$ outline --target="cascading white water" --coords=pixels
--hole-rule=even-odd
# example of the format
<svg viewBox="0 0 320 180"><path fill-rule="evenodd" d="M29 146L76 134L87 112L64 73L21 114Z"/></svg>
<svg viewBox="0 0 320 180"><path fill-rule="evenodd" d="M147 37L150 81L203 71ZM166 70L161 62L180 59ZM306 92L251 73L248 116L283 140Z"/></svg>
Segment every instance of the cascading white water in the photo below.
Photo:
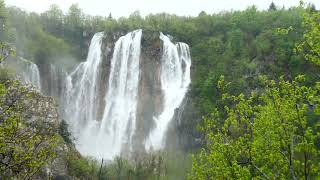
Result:
<svg viewBox="0 0 320 180"><path fill-rule="evenodd" d="M175 109L179 107L184 98L186 93L187 93L188 87L191 81L190 77L190 73L191 59L188 45L184 43L177 43L176 45L171 42L169 38L161 33L160 38L163 42L163 55L161 61L161 87L164 98L163 110L158 117L154 117L155 127L151 132L148 138L146 139L145 146L147 150L154 149L160 149L164 147L164 140L165 136L168 126L174 115Z"/></svg>
<svg viewBox="0 0 320 180"><path fill-rule="evenodd" d="M101 98L104 96L99 94L97 90L99 87L98 81L99 67L101 63L101 44L103 33L97 33L93 38L90 45L88 57L86 62L82 63L67 77L66 81L64 97L68 99L65 106L67 110L66 114L68 121L72 128L73 133L76 139L76 144L78 149L82 154L92 156L99 158L111 159L116 155L120 155L123 145L130 149L130 144L135 128L137 101L137 95L139 80L139 69L140 49L142 30L136 30L122 37L116 42L112 59L107 90L105 97L105 107L102 119L97 119L97 98Z"/></svg>
<svg viewBox="0 0 320 180"><path fill-rule="evenodd" d="M104 76L101 47L103 37L103 33L98 33L92 38L86 62L79 64L73 72L64 79L64 84L59 102L63 105L62 114L71 127L72 133L76 140L76 148L84 155L88 155L98 158L111 159L115 156L124 152L128 153L133 151L133 136L136 132L136 124L139 96L140 57L142 30L137 30L119 38L115 44L112 59L106 61L110 62L108 79L105 84L101 84ZM180 107L181 103L187 92L190 81L190 71L191 61L188 44L181 43L173 44L168 37L161 33L160 38L163 42L163 54L161 59L160 72L160 79L163 98L162 111L159 116L154 117L155 126L145 141L145 147L147 150L152 149L160 149L164 147L165 134L174 114L175 109ZM99 103L101 98L104 98L104 103Z"/></svg>
<svg viewBox="0 0 320 180"><path fill-rule="evenodd" d="M107 94L105 98L106 104L102 121L101 130L98 135L100 144L97 153L105 157L112 157L121 153L122 146L129 144L129 151L132 138L135 129L136 121L137 97L138 92L139 76L140 51L142 30L136 30L120 38L115 45L113 57L111 61L111 67Z"/></svg>
<svg viewBox="0 0 320 180"><path fill-rule="evenodd" d="M34 85L40 92L41 90L40 75L39 70L37 65L32 62L26 60L22 58L20 58L21 62L23 63L22 72L22 81L28 84L31 84Z"/></svg>
<svg viewBox="0 0 320 180"><path fill-rule="evenodd" d="M87 125L91 121L96 121L96 106L97 94L98 83L97 85L98 68L102 60L101 55L101 46L103 35L103 33L96 33L92 39L90 44L88 56L86 61L80 64L70 75L66 77L65 82L65 87L62 100L65 108L64 114L66 119L69 123L71 127L73 134L78 142L82 144L76 144L80 146L87 146L82 141L83 130Z"/></svg>
<svg viewBox="0 0 320 180"><path fill-rule="evenodd" d="M103 56L107 56L110 51L107 50L106 54L102 54L102 48L103 33L96 33L92 39L86 61L78 65L72 73L68 74L58 65L45 66L43 85L43 93L59 99L61 117L68 122L72 135L76 140L75 144L80 153L98 158L111 159L115 156L123 153L127 154L136 151L164 148L165 137L169 125L174 115L175 109L180 107L190 84L190 71L191 61L188 44L181 43L173 44L167 36L160 34L160 38L163 42L163 53L160 61L151 57L155 54L146 51L140 59L142 30L136 30L118 39L115 44L112 58L102 62ZM20 65L16 67L21 74L24 82L32 84L41 89L39 69L37 65L21 58ZM147 134L152 114L158 114L153 119L155 125L148 136ZM160 79L161 91L158 91ZM106 49L110 49L111 45L107 45ZM155 72L147 72L151 70ZM151 107L147 107L150 103Z"/></svg>
<svg viewBox="0 0 320 180"><path fill-rule="evenodd" d="M49 83L50 81L49 87L50 85L49 94L50 96L55 97L59 97L59 87L60 89L59 84L60 86L59 78L62 74L61 73L56 65L50 64L49 69L49 73L48 71L50 79Z"/></svg>

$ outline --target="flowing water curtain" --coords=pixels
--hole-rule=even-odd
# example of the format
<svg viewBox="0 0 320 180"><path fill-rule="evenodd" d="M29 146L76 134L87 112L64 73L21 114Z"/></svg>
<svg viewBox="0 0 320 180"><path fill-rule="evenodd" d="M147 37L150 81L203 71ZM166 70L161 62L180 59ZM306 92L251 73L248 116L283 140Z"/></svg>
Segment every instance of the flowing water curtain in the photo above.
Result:
<svg viewBox="0 0 320 180"><path fill-rule="evenodd" d="M101 32L95 34L91 41L87 58L85 62L79 64L72 73L68 76L66 76L64 89L63 96L65 98L64 102L65 110L65 118L69 123L71 127L73 134L77 138L81 135L83 128L85 128L90 121L97 121L96 116L96 108L97 90L99 85L97 82L98 70L102 60L101 53L101 47L102 41L104 34Z"/></svg>
<svg viewBox="0 0 320 180"><path fill-rule="evenodd" d="M102 125L98 137L102 141L104 140L100 150L106 157L112 157L120 154L124 147L131 152L132 146L132 137L134 133L136 125L136 119L138 87L139 84L140 60L141 42L142 30L136 30L122 37L116 42L113 57L111 61L111 67L109 80L108 91L105 99L106 105L102 121Z"/></svg>
<svg viewBox="0 0 320 180"><path fill-rule="evenodd" d="M133 152L133 137L136 132L136 125L140 71L140 58L142 30L136 30L121 37L115 42L112 58L105 61L110 61L110 70L102 62L102 47L103 33L98 33L94 35L90 44L88 56L86 61L78 65L74 71L65 78L64 92L61 101L64 107L63 116L70 125L73 135L76 139L76 144L77 148L82 154L93 156L99 158L111 159L115 156L119 155L123 152L128 153ZM180 107L190 84L190 73L191 59L188 45L184 43L173 44L168 37L161 33L160 38L163 42L163 52L161 60L160 71L161 90L164 97L163 105L163 110L158 117L154 117L155 127L146 139L145 146L146 149L159 149L164 148L164 141L166 132L169 124L173 118L175 109ZM102 114L102 118L97 118L97 111L100 107L97 99L105 97L105 102ZM104 84L100 82L101 76L100 71L107 71L109 80ZM102 86L106 86L107 91L102 93L99 90ZM151 121L154 119L148 119L145 121ZM143 137L138 141L144 141Z"/></svg>
<svg viewBox="0 0 320 180"><path fill-rule="evenodd" d="M40 75L38 66L32 62L27 60L20 57L19 60L20 63L22 67L21 72L17 72L20 73L21 73L22 79L23 82L27 84L31 84L36 87L40 92L41 90L41 88Z"/></svg>
<svg viewBox="0 0 320 180"><path fill-rule="evenodd" d="M93 38L89 50L87 61L81 64L66 78L65 98L69 98L65 104L67 110L66 115L67 119L73 130L73 133L77 140L77 147L82 154L109 159L116 155L119 155L124 145L129 144L129 150L131 141L135 128L138 84L139 80L139 69L140 49L142 30L136 30L122 37L116 42L113 56L111 60L111 66L108 85L106 95L101 95L98 90L103 84L98 84L99 74L99 67L102 61L101 46L103 37L103 33L97 33ZM102 119L97 119L97 98L105 97L105 107Z"/></svg>
<svg viewBox="0 0 320 180"><path fill-rule="evenodd" d="M163 42L163 54L161 60L161 87L164 98L163 110L160 115L154 118L155 124L155 128L151 132L149 136L146 141L145 146L147 150L154 149L159 149L164 148L164 143L165 136L168 126L174 115L175 109L179 107L184 98L191 80L190 75L191 59L188 45L184 43L177 43L176 45L172 43L169 37L164 35L165 34L160 33L160 38Z"/></svg>

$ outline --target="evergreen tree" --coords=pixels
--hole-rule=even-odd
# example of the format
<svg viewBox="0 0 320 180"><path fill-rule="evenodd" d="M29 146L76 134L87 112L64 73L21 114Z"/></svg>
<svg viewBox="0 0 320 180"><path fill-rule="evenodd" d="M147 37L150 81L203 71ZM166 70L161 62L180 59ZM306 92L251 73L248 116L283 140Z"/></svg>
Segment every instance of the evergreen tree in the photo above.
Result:
<svg viewBox="0 0 320 180"><path fill-rule="evenodd" d="M269 11L273 11L277 10L277 8L275 4L274 3L273 1L269 6L269 10L268 8Z"/></svg>

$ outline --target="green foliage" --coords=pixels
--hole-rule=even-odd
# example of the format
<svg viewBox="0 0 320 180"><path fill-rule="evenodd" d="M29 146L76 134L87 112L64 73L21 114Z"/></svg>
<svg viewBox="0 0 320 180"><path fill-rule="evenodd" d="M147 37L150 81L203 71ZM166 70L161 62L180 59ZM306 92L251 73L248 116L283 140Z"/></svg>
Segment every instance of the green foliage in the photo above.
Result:
<svg viewBox="0 0 320 180"><path fill-rule="evenodd" d="M268 80L267 76L259 76L260 85L247 96L241 92L237 97L224 92L221 96L225 108L213 110L209 117L205 118L202 125L199 129L204 134L204 148L200 150L199 154L193 156L193 164L189 179L223 179L227 178L240 179L319 179L320 167L319 124L320 90L318 80L312 79L311 83L306 83L306 76L299 75L292 81L285 80L283 76L277 81L272 80ZM311 41L317 39L318 33L311 32L310 29L317 31L318 25L318 19L311 23L309 18L305 18L304 25L308 24L309 28L305 33L303 43L298 46L297 50L304 48L306 58L317 64L319 57L315 54L318 44ZM294 28L290 27L288 28L279 28L277 34L287 37ZM224 83L223 75L218 82L218 88L225 92L230 87ZM270 42L268 45L257 48L269 48L275 44ZM271 39L272 42L276 42L276 39Z"/></svg>
<svg viewBox="0 0 320 180"><path fill-rule="evenodd" d="M70 45L60 38L50 34L46 32L44 26L40 23L40 19L39 15L35 14L29 14L16 8L8 8L8 13L9 15L8 20L11 26L9 29L12 37L8 39L2 39L2 41L9 41L15 48L19 56L32 60L38 64L49 63L53 63L58 60L62 58L66 59L71 56L72 52Z"/></svg>
<svg viewBox="0 0 320 180"><path fill-rule="evenodd" d="M67 155L68 167L68 171L71 176L83 179L118 179L120 180L125 179L139 180L141 179L150 180L159 179L157 180L171 179L173 180L186 179L186 173L189 169L190 163L190 159L186 154L177 152L152 152L154 153L142 154L135 154L135 157L130 158L125 158L120 156L116 157L111 161L99 161L89 158L85 158L78 155L74 153L70 153Z"/></svg>
<svg viewBox="0 0 320 180"><path fill-rule="evenodd" d="M55 156L54 149L57 144L57 138L54 129L54 124L50 120L54 120L54 113L52 119L47 119L43 113L50 113L49 109L41 107L47 102L50 108L55 107L49 105L53 102L49 99L43 97L31 87L24 86L18 81L8 81L5 83L1 83L0 86L0 152L0 177L30 178L38 172Z"/></svg>
<svg viewBox="0 0 320 180"><path fill-rule="evenodd" d="M0 0L0 39L3 39L7 37L8 35L8 27L7 29L8 24L8 20L7 17L8 19L7 8L6 10L4 0Z"/></svg>
<svg viewBox="0 0 320 180"><path fill-rule="evenodd" d="M314 63L318 65L320 65L320 23L319 25L320 17L320 12L318 11L312 10L309 6L308 12L304 14L304 18L303 25L305 28L304 36L304 41L298 46L297 50L304 53L306 58L307 59Z"/></svg>
<svg viewBox="0 0 320 180"><path fill-rule="evenodd" d="M8 68L0 67L0 83L4 83L9 79L13 79L15 74L14 75L14 71Z"/></svg>
<svg viewBox="0 0 320 180"><path fill-rule="evenodd" d="M200 151L199 155L194 156L192 170L189 177L191 179L221 179L225 178L240 179L285 179L289 177L293 179L313 179L318 177L320 165L319 162L320 158L318 142L320 138L318 130L319 122L314 121L319 117L317 110L320 105L319 97L320 93L319 85L308 87L303 85L304 76L299 76L292 82L286 81L282 78L277 82L262 77L261 82L264 88L263 92L252 91L248 98L242 94L235 96L226 93L222 95L223 101L227 104L232 103L232 106L225 106L224 112L213 111L210 117L205 118L201 131L205 134L205 147ZM217 123L223 122L222 126ZM226 114L225 118L221 114Z"/></svg>
<svg viewBox="0 0 320 180"><path fill-rule="evenodd" d="M67 144L71 144L73 143L72 138L72 136L68 129L68 125L65 120L61 120L60 124L59 125L58 132L59 134Z"/></svg>
<svg viewBox="0 0 320 180"><path fill-rule="evenodd" d="M96 177L98 168L98 164L96 160L89 158L82 158L80 154L76 154L72 152L68 154L67 153L66 159L68 163L67 164L68 171L70 176L77 177L83 179L97 179Z"/></svg>
<svg viewBox="0 0 320 180"><path fill-rule="evenodd" d="M188 166L190 163L187 155L183 153L179 152L152 152L154 153L142 154L135 154L135 157L131 160L125 159L121 157L116 157L112 163L104 168L106 173L104 173L104 179L130 179L137 180L142 179L151 180L156 179L160 180L165 179L176 179L174 180L182 179L186 179L185 175L189 168Z"/></svg>
<svg viewBox="0 0 320 180"><path fill-rule="evenodd" d="M54 121L57 120L57 114L54 103L53 98L44 97L38 92L34 90L32 86L23 86L20 81L12 80L9 70L1 66L0 73L1 77L0 84L0 178L2 179L6 178L29 179L33 177L37 173L49 162L55 157L54 149L57 145L57 138L56 133L54 130ZM15 51L8 45L0 41L0 46L1 50L0 55L0 64L10 56L15 55Z"/></svg>
<svg viewBox="0 0 320 180"><path fill-rule="evenodd" d="M0 64L6 59L10 56L15 56L15 51L12 47L5 43L1 42L0 43L0 48L1 50L0 55L1 53L0 58Z"/></svg>

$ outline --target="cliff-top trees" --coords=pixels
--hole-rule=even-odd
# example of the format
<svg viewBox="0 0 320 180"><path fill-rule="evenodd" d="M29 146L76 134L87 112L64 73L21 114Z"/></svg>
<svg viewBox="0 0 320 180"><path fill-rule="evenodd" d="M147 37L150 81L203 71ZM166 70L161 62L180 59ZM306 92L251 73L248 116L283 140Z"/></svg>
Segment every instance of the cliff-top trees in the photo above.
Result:
<svg viewBox="0 0 320 180"><path fill-rule="evenodd" d="M63 20L64 16L63 12L59 7L59 6L54 4L49 7L49 10L41 14L42 22L46 31L53 34L58 37L63 37L64 33Z"/></svg>

